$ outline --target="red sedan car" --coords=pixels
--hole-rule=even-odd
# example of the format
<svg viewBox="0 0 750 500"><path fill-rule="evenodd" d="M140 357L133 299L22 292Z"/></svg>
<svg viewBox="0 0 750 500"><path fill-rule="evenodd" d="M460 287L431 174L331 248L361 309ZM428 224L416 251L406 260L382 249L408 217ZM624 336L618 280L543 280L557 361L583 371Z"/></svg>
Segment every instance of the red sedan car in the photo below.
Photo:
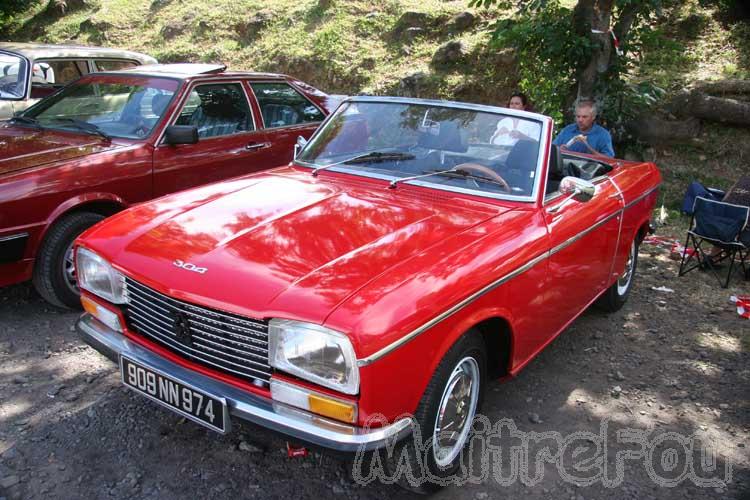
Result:
<svg viewBox="0 0 750 500"><path fill-rule="evenodd" d="M298 136L309 137L328 113L329 96L308 85L284 75L230 72L217 65L177 64L142 66L133 69L87 75L0 126L0 286L32 279L42 297L57 306L80 307L72 257L72 242L84 229L127 206L180 190L288 163Z"/></svg>
<svg viewBox="0 0 750 500"><path fill-rule="evenodd" d="M444 477L455 472L488 380L515 374L593 302L610 311L622 307L632 287L640 242L647 232L661 177L655 165L561 152L551 144L552 120L546 116L501 108L404 98L360 97L346 99L288 166L199 188L134 207L91 229L78 240L77 259L85 313L76 325L84 340L119 363L124 385L219 433L228 431L231 418L247 419L302 441L342 451L381 449L391 440L398 440L395 458L404 453L430 470L426 478ZM521 120L526 135L498 144L493 139L503 120ZM428 447L412 436L415 423ZM432 483L421 482L410 487L429 490Z"/></svg>

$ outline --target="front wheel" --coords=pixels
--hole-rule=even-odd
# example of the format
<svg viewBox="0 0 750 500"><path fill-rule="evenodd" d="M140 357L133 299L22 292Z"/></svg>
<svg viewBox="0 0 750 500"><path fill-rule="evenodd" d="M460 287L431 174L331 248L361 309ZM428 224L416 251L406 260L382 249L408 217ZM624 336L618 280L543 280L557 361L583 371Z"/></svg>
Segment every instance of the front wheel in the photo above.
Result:
<svg viewBox="0 0 750 500"><path fill-rule="evenodd" d="M73 259L73 242L84 231L105 218L101 215L88 212L76 212L62 217L52 226L45 237L36 259L33 276L33 284L40 295L48 302L59 307L76 309L80 308L80 302Z"/></svg>
<svg viewBox="0 0 750 500"><path fill-rule="evenodd" d="M632 242L624 271L618 278L616 282L599 298L596 304L599 308L607 312L614 312L620 309L626 302L632 286L637 266L638 252L638 243L637 238Z"/></svg>
<svg viewBox="0 0 750 500"><path fill-rule="evenodd" d="M440 362L425 391L413 419L419 431L399 444L394 453L395 460L387 459L390 471L397 479L398 484L408 490L423 494L433 493L443 485L434 479L448 478L459 469L463 451L470 438L474 419L481 406L486 378L486 347L478 331L470 330L455 343ZM409 467L409 472L397 469L404 466Z"/></svg>

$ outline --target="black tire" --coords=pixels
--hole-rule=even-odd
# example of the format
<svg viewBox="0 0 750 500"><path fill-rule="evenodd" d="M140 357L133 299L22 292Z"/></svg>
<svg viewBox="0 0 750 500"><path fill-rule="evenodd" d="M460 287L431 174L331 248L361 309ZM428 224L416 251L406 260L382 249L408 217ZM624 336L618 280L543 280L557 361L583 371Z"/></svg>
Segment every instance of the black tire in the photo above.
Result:
<svg viewBox="0 0 750 500"><path fill-rule="evenodd" d="M485 344L479 332L471 329L457 341L444 356L433 375L424 393L414 416L421 439L414 439L413 435L405 439L396 446L392 457L381 455L392 477L397 477L397 484L410 491L422 494L430 494L440 489L443 485L423 481L425 475L420 467L428 468L433 477L448 478L458 470L462 457L461 451L471 439L471 428L474 417L480 411L484 395L487 357ZM433 440L438 423L438 411L446 399L456 401L449 397L456 392L447 392L449 385L455 389L461 381L456 382L455 373L464 373L460 368L465 366L472 371L476 367L476 401L470 404L460 429L465 431L465 436L458 438L452 448L458 454L451 459L450 455L441 457L445 463L439 463L438 452ZM398 459L405 457L412 472L411 478L398 469ZM474 383L469 388L469 394L473 395ZM426 446L429 442L430 446L419 450L417 445Z"/></svg>
<svg viewBox="0 0 750 500"><path fill-rule="evenodd" d="M81 307L77 286L74 281L70 283L70 277L74 278L74 271L69 267L70 263L66 264L66 255L75 239L84 231L98 222L104 219L104 216L89 212L76 212L61 217L49 230L45 236L36 259L33 275L33 283L38 293L50 304L63 308L80 309Z"/></svg>
<svg viewBox="0 0 750 500"><path fill-rule="evenodd" d="M637 267L638 255L638 241L636 237L631 244L628 260L625 270L615 283L597 300L596 305L598 308L606 312L614 312L619 310L626 302L634 281Z"/></svg>

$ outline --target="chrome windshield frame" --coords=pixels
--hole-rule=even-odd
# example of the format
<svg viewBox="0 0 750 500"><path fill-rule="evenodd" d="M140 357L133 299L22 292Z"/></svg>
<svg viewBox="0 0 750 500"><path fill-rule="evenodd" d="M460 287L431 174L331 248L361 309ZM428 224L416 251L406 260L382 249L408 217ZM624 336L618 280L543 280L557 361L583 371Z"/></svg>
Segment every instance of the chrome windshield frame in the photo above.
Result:
<svg viewBox="0 0 750 500"><path fill-rule="evenodd" d="M534 121L540 124L541 129L534 183L531 194L527 195L516 195L505 193L496 193L433 183L421 180L405 181L402 184L420 186L439 190L508 201L531 203L536 203L541 184L541 178L544 171L544 163L547 156L546 152L549 148L548 139L551 133L552 121L549 117L535 113L485 105L438 100L401 97L361 96L352 96L343 100L334 112L329 115L322 123L308 141L307 145L300 152L297 158L293 160L293 164L307 168L315 169L321 166L298 159L306 147L313 144L316 138L341 111L344 105L351 103L383 103L430 106L480 112L498 115L516 117ZM399 179L399 177L348 167L344 165L338 165L325 170L390 181Z"/></svg>
<svg viewBox="0 0 750 500"><path fill-rule="evenodd" d="M0 54L4 54L18 58L26 63L23 85L23 94L19 97L0 97L0 100L17 101L22 101L26 99L28 95L30 95L32 63L29 58L21 54L14 52L0 49Z"/></svg>

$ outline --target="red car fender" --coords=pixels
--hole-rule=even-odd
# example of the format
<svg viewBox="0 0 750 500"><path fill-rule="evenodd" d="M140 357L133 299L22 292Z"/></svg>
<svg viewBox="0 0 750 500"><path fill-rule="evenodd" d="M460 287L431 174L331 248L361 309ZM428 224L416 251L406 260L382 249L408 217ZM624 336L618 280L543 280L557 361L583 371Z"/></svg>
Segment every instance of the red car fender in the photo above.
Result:
<svg viewBox="0 0 750 500"><path fill-rule="evenodd" d="M85 193L74 197L67 200L58 206L47 218L42 229L38 234L38 239L32 247L38 250L39 244L44 238L50 228L63 216L77 209L96 202L105 202L117 207L117 211L123 210L130 205L120 197L111 193L97 193Z"/></svg>

